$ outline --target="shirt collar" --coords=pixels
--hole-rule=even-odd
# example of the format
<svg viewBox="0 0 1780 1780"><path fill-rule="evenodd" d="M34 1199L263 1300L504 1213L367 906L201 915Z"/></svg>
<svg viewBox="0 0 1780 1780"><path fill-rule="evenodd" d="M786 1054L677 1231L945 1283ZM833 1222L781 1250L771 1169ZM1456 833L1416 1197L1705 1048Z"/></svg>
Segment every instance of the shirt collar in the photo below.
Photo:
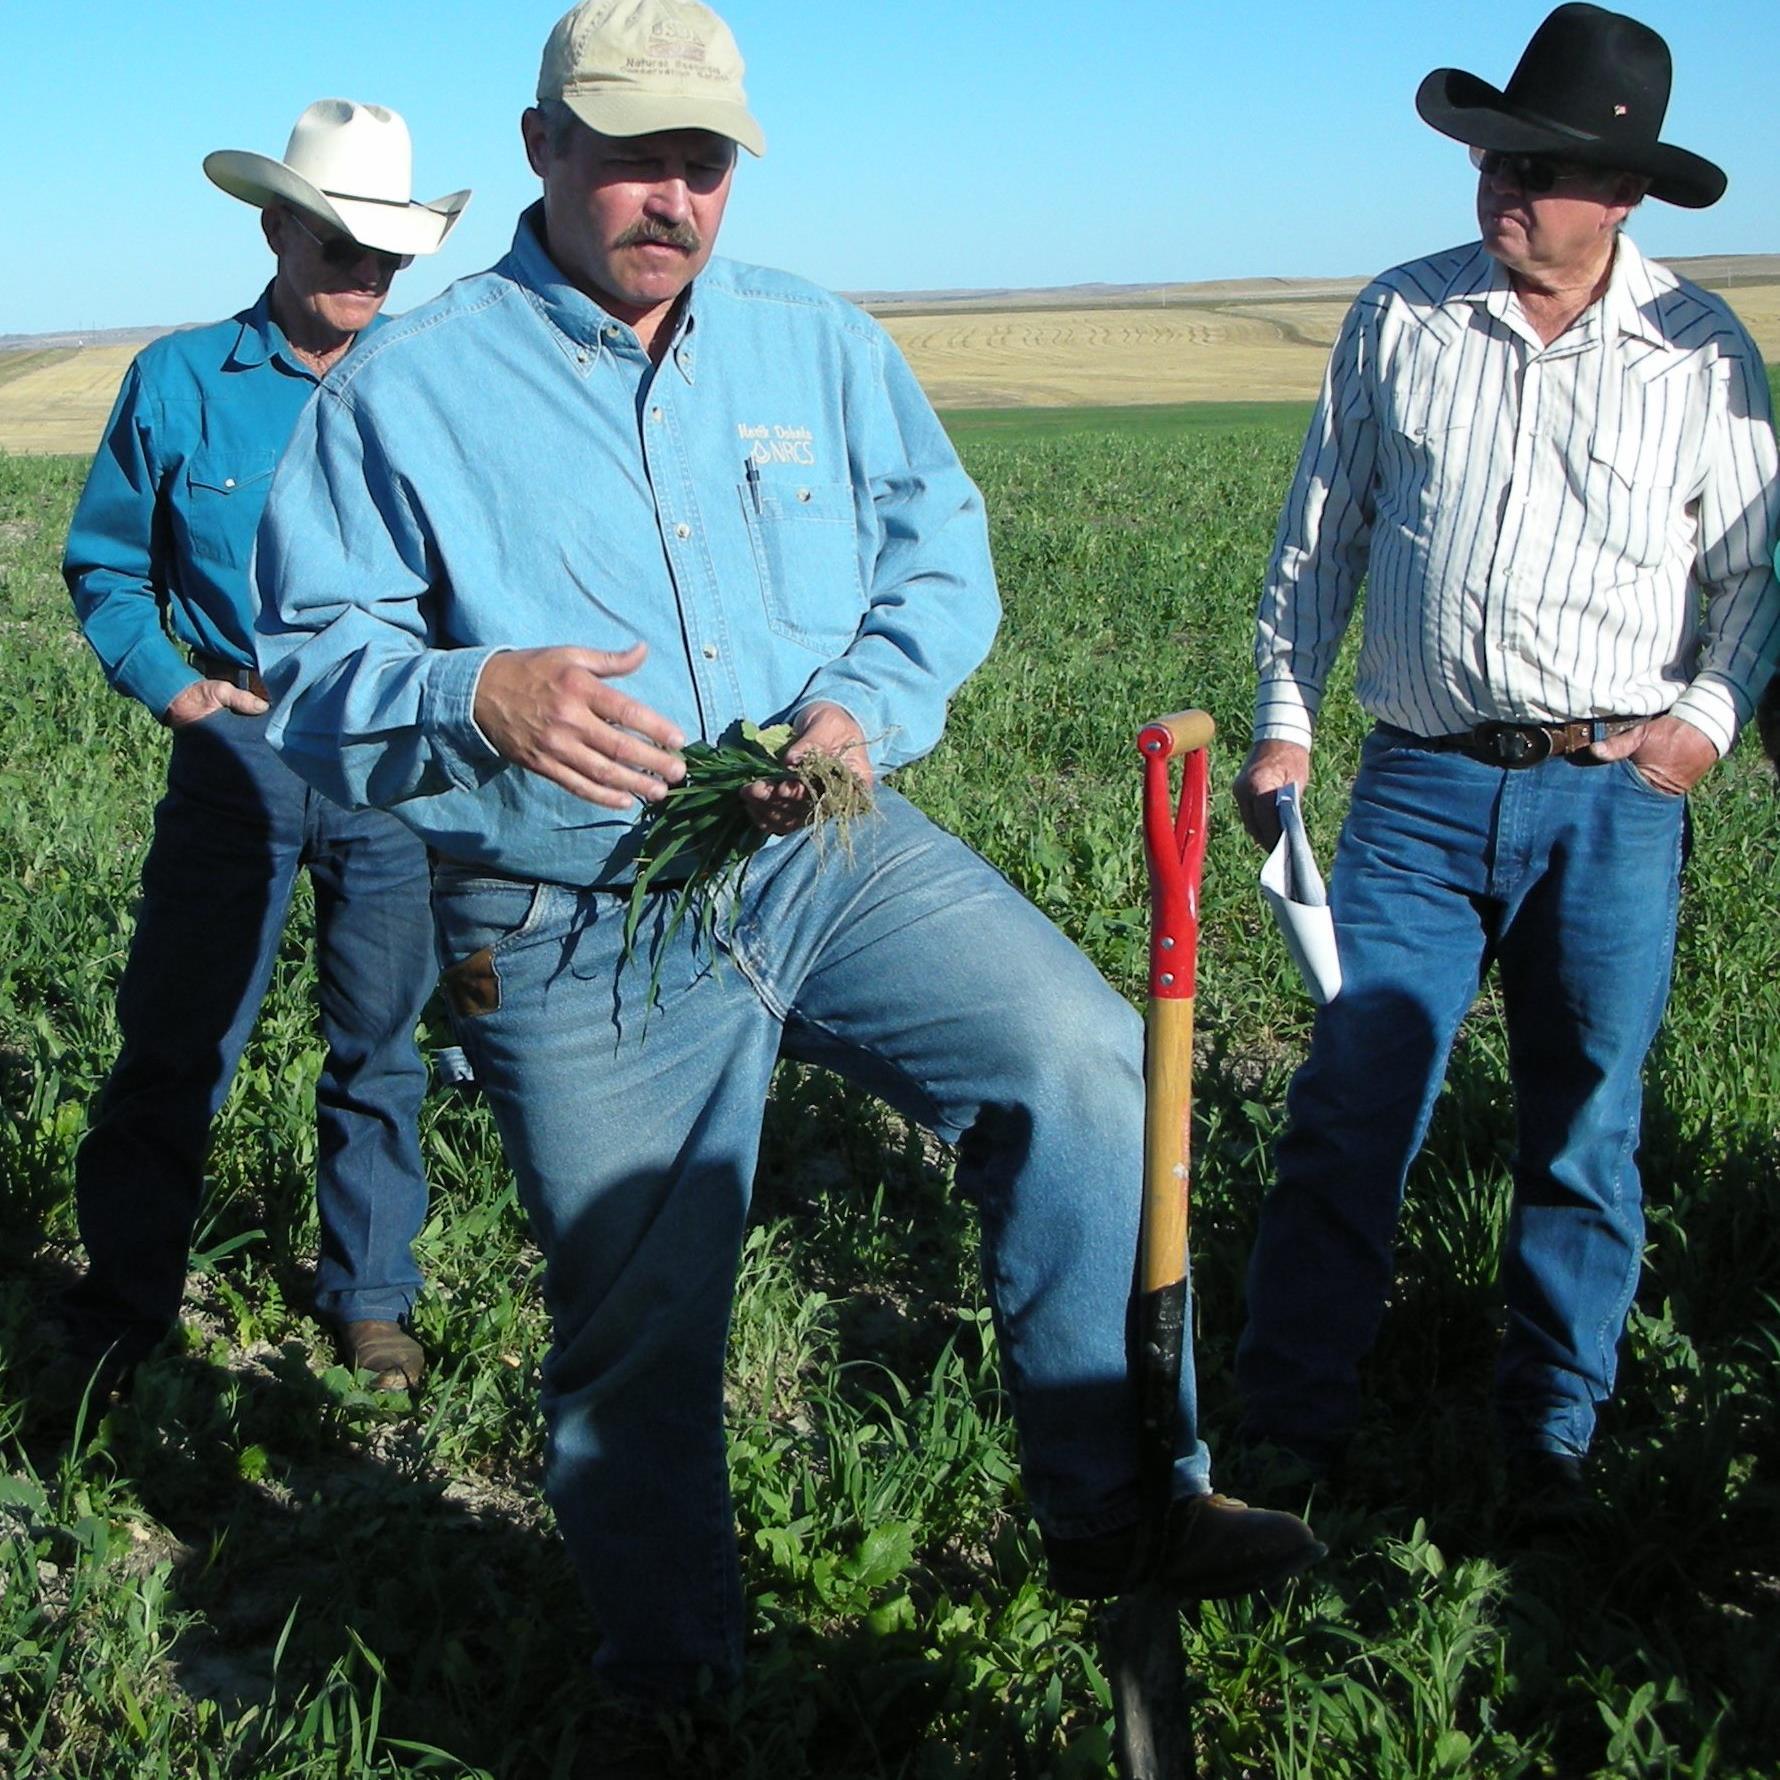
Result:
<svg viewBox="0 0 1780 1780"><path fill-rule="evenodd" d="M291 349L287 337L273 316L271 306L272 286L270 282L252 306L237 317L241 327L228 361L231 368L254 369L276 359L281 367L313 382L320 381ZM387 317L380 312L362 333L367 336L384 325ZM356 338L346 357L357 346Z"/></svg>
<svg viewBox="0 0 1780 1780"><path fill-rule="evenodd" d="M547 321L558 332L571 356L586 352L598 354L620 335L635 339L633 330L568 281L545 247L543 232L543 206L540 200L521 214L504 270L529 292ZM688 384L692 383L696 354L693 341L698 291L697 280L688 290L675 325L668 357Z"/></svg>
<svg viewBox="0 0 1780 1780"><path fill-rule="evenodd" d="M1442 302L1468 302L1480 306L1495 320L1516 333L1531 334L1520 312L1504 268L1479 243L1455 265Z"/></svg>
<svg viewBox="0 0 1780 1780"><path fill-rule="evenodd" d="M271 286L269 282L254 304L239 315L240 329L229 359L232 365L244 369L254 368L267 362L275 353L284 351L286 342L282 331L273 319L271 311Z"/></svg>
<svg viewBox="0 0 1780 1780"><path fill-rule="evenodd" d="M1659 300L1674 283L1672 275L1648 261L1632 239L1621 230L1617 240L1615 262L1602 305L1606 323L1618 332L1660 346L1671 344L1660 323Z"/></svg>
<svg viewBox="0 0 1780 1780"><path fill-rule="evenodd" d="M1630 236L1621 231L1616 241L1614 261L1607 288L1598 307L1604 333L1629 335L1656 345L1668 344L1656 309L1666 284L1666 273L1646 259ZM1496 320L1512 323L1511 311L1518 312L1506 271L1479 243L1455 268L1442 300L1479 302Z"/></svg>

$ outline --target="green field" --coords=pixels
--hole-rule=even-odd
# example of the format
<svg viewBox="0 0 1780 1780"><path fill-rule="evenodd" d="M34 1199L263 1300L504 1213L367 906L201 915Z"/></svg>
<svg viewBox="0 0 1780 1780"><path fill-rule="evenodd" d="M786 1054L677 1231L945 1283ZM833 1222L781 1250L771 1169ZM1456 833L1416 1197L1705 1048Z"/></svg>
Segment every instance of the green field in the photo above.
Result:
<svg viewBox="0 0 1780 1780"><path fill-rule="evenodd" d="M358 1392L306 1312L314 1229L307 1093L317 1071L303 921L293 921L268 1006L221 1124L179 1348L144 1371L133 1400L67 1438L38 1405L48 1307L75 1265L70 1159L116 1040L110 1011L164 747L153 723L107 691L71 626L55 566L81 466L71 459L0 459L0 1171L0 1775L24 1777L481 1775L1074 1780L1106 1773L1108 1708L1087 1618L1049 1595L1018 1485L966 1210L949 1196L950 1157L830 1078L785 1071L771 1109L730 1359L732 1470L753 1624L746 1694L657 1726L625 1726L592 1700L584 1663L593 1639L537 1489L536 1372L547 1343L536 1264L484 1113L443 1095L429 1100L423 1139L435 1190L418 1327L438 1366L410 1409ZM1369 1376L1370 1412L1349 1476L1311 1505L1331 1558L1278 1603L1206 1609L1190 1634L1207 1780L1774 1775L1780 1757L1780 797L1748 745L1699 798L1673 1005L1651 1067L1645 1146L1651 1250L1595 1472L1609 1509L1589 1540L1525 1549L1504 1527L1486 1415L1512 1127L1500 1016L1487 995L1463 1035L1407 1205L1392 1312ZM990 664L958 698L945 744L901 783L996 862L1136 998L1146 924L1132 737L1142 719L1192 703L1217 716L1215 830L1206 867L1195 1226L1201 1394L1214 1455L1230 1431L1241 1269L1309 1008L1264 917L1225 791L1246 736L1251 605L1297 445L1302 412L951 417L989 501L1009 616ZM1326 858L1363 725L1345 694L1328 704L1308 816Z"/></svg>
<svg viewBox="0 0 1780 1780"><path fill-rule="evenodd" d="M941 415L950 435L962 446L965 440L1000 440L1010 444L1029 444L1108 433L1173 440L1194 433L1260 429L1301 434L1312 412L1308 403L1255 401L1245 402L1178 404L1132 404L1106 407L945 409Z"/></svg>

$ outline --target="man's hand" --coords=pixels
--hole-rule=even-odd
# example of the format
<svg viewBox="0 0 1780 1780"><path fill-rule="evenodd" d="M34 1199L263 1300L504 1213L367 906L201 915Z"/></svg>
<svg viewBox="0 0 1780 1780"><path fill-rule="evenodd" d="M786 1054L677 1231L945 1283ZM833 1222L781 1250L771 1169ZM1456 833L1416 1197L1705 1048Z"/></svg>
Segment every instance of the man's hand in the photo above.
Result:
<svg viewBox="0 0 1780 1780"><path fill-rule="evenodd" d="M875 782L863 732L852 716L839 706L820 702L807 707L795 720L796 737L783 757L793 764L805 754L820 751L840 758L869 789ZM788 834L811 820L812 804L806 788L800 783L759 781L745 788L740 795L751 822L769 834Z"/></svg>
<svg viewBox="0 0 1780 1780"><path fill-rule="evenodd" d="M685 744L681 731L665 717L607 683L636 671L646 656L646 646L640 642L621 654L566 646L502 652L489 656L478 681L473 710L476 725L501 757L534 772L590 803L617 810L629 810L634 800L657 801L686 774L684 763L676 751Z"/></svg>
<svg viewBox="0 0 1780 1780"><path fill-rule="evenodd" d="M1310 775L1310 750L1299 744L1278 739L1256 742L1231 787L1243 827L1264 851L1270 852L1279 840L1281 829L1275 806L1275 793L1288 783L1303 788Z"/></svg>
<svg viewBox="0 0 1780 1780"><path fill-rule="evenodd" d="M269 708L267 700L250 691L223 680L205 679L190 684L174 697L162 713L161 720L169 729L178 730L190 727L220 710L226 710L249 716L263 715Z"/></svg>
<svg viewBox="0 0 1780 1780"><path fill-rule="evenodd" d="M1629 757L1635 768L1654 788L1678 796L1688 793L1719 759L1715 746L1703 732L1682 719L1664 715L1591 745L1585 751L1596 760L1607 762Z"/></svg>

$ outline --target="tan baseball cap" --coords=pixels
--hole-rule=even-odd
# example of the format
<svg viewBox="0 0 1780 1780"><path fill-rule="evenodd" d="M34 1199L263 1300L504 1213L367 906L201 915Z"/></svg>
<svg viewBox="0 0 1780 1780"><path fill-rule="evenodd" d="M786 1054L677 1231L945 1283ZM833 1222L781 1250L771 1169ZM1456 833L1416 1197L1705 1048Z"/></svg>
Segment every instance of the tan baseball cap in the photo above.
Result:
<svg viewBox="0 0 1780 1780"><path fill-rule="evenodd" d="M728 26L699 0L585 0L558 20L545 46L537 91L538 100L561 99L585 124L607 136L632 136L673 129L705 129L729 138L759 157L765 152L764 134L748 110L742 79L745 65Z"/></svg>

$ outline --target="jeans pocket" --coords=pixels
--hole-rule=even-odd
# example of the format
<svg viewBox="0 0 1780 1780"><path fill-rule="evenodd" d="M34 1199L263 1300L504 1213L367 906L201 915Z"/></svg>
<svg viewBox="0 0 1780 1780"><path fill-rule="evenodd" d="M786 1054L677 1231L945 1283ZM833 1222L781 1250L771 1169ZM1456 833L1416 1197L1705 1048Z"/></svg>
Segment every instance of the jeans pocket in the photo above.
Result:
<svg viewBox="0 0 1780 1780"><path fill-rule="evenodd" d="M1614 763L1626 778L1645 795L1667 804L1678 804L1685 801L1685 794L1672 792L1654 784L1642 773L1631 757L1627 755Z"/></svg>
<svg viewBox="0 0 1780 1780"><path fill-rule="evenodd" d="M573 894L556 885L501 878L472 876L449 869L435 872L432 895L434 920L441 966L441 988L453 1013L463 1019L496 1011L500 1006L499 957L523 942L545 922L557 896Z"/></svg>

